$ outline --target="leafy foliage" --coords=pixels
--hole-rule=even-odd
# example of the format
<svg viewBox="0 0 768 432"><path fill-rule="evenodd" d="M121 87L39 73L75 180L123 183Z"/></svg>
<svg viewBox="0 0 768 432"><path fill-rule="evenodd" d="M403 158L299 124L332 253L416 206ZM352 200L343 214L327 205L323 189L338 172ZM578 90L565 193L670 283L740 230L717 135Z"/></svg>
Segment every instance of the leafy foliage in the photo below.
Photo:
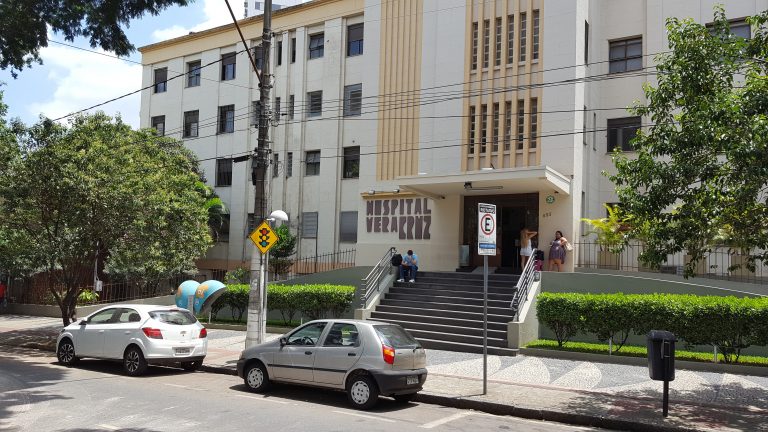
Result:
<svg viewBox="0 0 768 432"><path fill-rule="evenodd" d="M40 48L48 46L48 30L63 34L65 39L71 42L77 37L89 38L90 45L94 48L98 46L119 56L126 56L134 50L134 46L129 42L122 28L129 26L130 20L139 18L146 13L156 15L168 7L174 5L187 6L188 0L110 0L54 1L36 2L25 0L3 0L0 4L0 26L3 30L0 40L0 69L10 69L14 78L25 66L30 68L33 62L42 63L39 54Z"/></svg>
<svg viewBox="0 0 768 432"><path fill-rule="evenodd" d="M295 254L297 237L291 233L288 225L284 224L274 230L279 238L278 242L269 251L270 256L269 265L271 270L274 275L284 275L288 273L294 261L291 257Z"/></svg>
<svg viewBox="0 0 768 432"><path fill-rule="evenodd" d="M608 214L606 218L598 218L594 219L582 218L581 220L589 224L592 228L583 235L595 234L598 245L607 249L612 252L619 252L626 240L627 224L629 220L628 216L624 215L620 207L604 204Z"/></svg>
<svg viewBox="0 0 768 432"><path fill-rule="evenodd" d="M89 289L87 290L82 290L78 296L77 305L85 305L94 303L99 300L99 293Z"/></svg>
<svg viewBox="0 0 768 432"><path fill-rule="evenodd" d="M637 229L642 229L645 245L641 260L654 266L660 265L668 255L685 250L692 260L685 267L685 276L693 276L698 261L725 235L728 244L747 252L753 251L748 266L754 268L754 262L768 260L768 193L765 186L768 172L768 64L765 60L768 53L768 10L748 19L755 33L753 38L746 40L732 35L724 11L716 8L714 25L710 28L688 19L669 18L667 25L670 52L656 56L658 84L644 86L647 103L636 106L630 111L651 120L653 124L634 139L633 146L636 151L632 156L617 152L613 156L616 172L609 177L615 184L622 207L633 217Z"/></svg>
<svg viewBox="0 0 768 432"><path fill-rule="evenodd" d="M224 282L227 284L249 284L250 278L250 273L248 269L241 267L239 267L234 270L228 271L225 275Z"/></svg>
<svg viewBox="0 0 768 432"><path fill-rule="evenodd" d="M630 333L642 335L653 329L662 329L670 331L689 345L711 345L716 346L726 362L738 361L742 350L752 345L768 345L768 298L747 298L662 294L640 295L605 294L543 293L538 297L537 312L540 321L555 332L559 347L563 345L567 340L578 332L596 334L601 341L611 338L615 341L620 341L619 350Z"/></svg>
<svg viewBox="0 0 768 432"><path fill-rule="evenodd" d="M67 127L45 120L33 126L14 125L14 142L3 142L0 154L11 155L0 174L0 213L14 216L0 220L0 232L15 243L10 247L0 244L0 249L11 257L3 259L30 271L47 271L53 296L61 309L65 325L69 323L80 291L91 279L94 257L98 251L101 270L135 279L156 280L194 268L193 260L205 253L211 242L207 229L203 198L195 189L197 163L192 154L179 142L156 136L149 130L134 131L120 120L99 113L75 117Z"/></svg>

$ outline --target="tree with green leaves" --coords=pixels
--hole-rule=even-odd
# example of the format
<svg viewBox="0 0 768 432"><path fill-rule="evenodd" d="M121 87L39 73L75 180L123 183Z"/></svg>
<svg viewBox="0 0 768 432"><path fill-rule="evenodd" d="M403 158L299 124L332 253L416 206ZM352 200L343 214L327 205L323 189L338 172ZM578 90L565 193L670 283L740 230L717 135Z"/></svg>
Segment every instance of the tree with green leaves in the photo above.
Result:
<svg viewBox="0 0 768 432"><path fill-rule="evenodd" d="M291 258L296 252L296 236L290 232L289 224L284 224L274 229L279 238L278 242L269 251L270 256L269 261L269 265L274 276L284 275L289 271L295 260Z"/></svg>
<svg viewBox="0 0 768 432"><path fill-rule="evenodd" d="M750 265L768 258L768 247L768 76L768 29L768 11L747 19L755 33L750 40L732 35L723 9L717 7L713 26L705 26L688 19L670 18L667 23L669 51L656 57L657 83L644 86L647 103L635 105L631 112L650 120L651 126L640 132L632 143L636 153L626 154L617 151L613 156L616 172L609 176L616 186L623 210L631 216L635 230L640 230L646 246L640 260L657 267L668 255L683 251L692 257L685 269L686 277L694 274L697 264L725 234L729 243L750 254Z"/></svg>
<svg viewBox="0 0 768 432"><path fill-rule="evenodd" d="M74 117L67 126L44 120L31 127L16 126L14 141L4 143L0 154L15 155L0 173L0 212L7 216L0 220L0 232L12 234L16 247L36 272L47 272L51 292L62 311L63 322L66 326L73 315L78 297L83 288L92 283L94 260L98 259L107 273L148 280L156 280L194 268L193 260L203 255L211 245L204 199L195 186L198 179L196 158L180 142L157 136L150 130L134 131L120 120L99 113Z"/></svg>
<svg viewBox="0 0 768 432"><path fill-rule="evenodd" d="M131 53L135 48L129 41L122 28L129 26L131 20L140 18L146 14L156 15L167 8L174 5L187 6L189 0L111 0L49 1L3 0L0 4L0 53L0 69L4 70L10 68L14 77L25 67L30 67L34 63L42 64L40 48L48 46L49 29L53 34L62 34L65 40L72 42L77 37L88 38L91 48L100 47L107 51L113 52L118 56L125 56Z"/></svg>

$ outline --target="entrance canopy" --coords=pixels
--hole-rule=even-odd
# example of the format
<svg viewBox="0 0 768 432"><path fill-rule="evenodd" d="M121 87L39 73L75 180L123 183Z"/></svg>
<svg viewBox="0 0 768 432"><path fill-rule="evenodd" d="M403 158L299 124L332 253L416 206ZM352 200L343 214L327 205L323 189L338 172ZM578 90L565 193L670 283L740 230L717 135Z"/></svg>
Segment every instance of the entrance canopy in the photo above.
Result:
<svg viewBox="0 0 768 432"><path fill-rule="evenodd" d="M472 171L454 174L424 175L401 177L397 180L401 190L412 192L435 199L443 199L448 196L461 195L474 195L513 194L551 191L569 195L571 188L571 179L547 166L534 167L495 169Z"/></svg>

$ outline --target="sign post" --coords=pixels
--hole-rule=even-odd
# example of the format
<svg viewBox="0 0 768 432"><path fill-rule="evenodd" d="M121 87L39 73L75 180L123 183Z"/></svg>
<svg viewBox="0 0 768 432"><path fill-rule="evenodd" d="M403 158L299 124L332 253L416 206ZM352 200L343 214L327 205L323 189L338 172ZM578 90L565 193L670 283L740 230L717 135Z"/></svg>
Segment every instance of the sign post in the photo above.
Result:
<svg viewBox="0 0 768 432"><path fill-rule="evenodd" d="M488 316L487 312L488 290L488 256L496 256L496 205L479 203L478 208L478 255L483 256L483 264L484 268L483 275L483 395L487 395L487 349L488 343L487 336Z"/></svg>

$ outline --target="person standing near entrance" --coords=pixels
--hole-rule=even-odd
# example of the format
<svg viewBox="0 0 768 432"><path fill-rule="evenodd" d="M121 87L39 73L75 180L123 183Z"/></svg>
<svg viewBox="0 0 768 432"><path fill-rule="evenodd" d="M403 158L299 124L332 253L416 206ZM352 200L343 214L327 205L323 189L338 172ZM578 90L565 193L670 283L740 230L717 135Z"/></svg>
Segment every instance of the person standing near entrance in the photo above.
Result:
<svg viewBox="0 0 768 432"><path fill-rule="evenodd" d="M402 263L400 267L400 277L399 282L403 282L407 279L409 282L414 283L418 269L418 256L414 254L413 250L408 250L406 255L403 258Z"/></svg>
<svg viewBox="0 0 768 432"><path fill-rule="evenodd" d="M551 271L556 267L558 272L562 271L560 267L564 264L566 256L566 246L568 243L567 239L563 237L562 232L558 230L555 235L555 240L552 241L549 253L549 265L548 270Z"/></svg>
<svg viewBox="0 0 768 432"><path fill-rule="evenodd" d="M532 244L531 243L531 239L537 235L536 231L529 230L528 227L524 227L521 231L520 236L521 249L520 250L520 257L521 269L524 269L533 252Z"/></svg>

